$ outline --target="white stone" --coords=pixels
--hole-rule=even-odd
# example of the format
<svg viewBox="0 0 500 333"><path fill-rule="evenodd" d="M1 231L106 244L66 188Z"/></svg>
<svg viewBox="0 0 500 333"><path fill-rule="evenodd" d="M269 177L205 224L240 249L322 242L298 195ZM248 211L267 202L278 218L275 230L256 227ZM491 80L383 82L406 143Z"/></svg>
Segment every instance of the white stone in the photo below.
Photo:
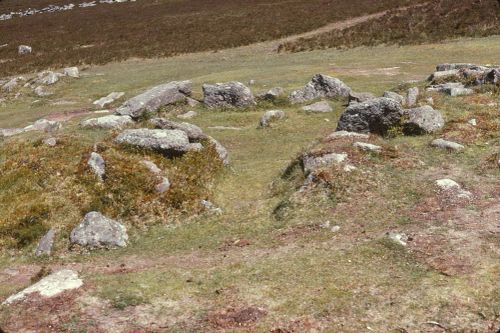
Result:
<svg viewBox="0 0 500 333"><path fill-rule="evenodd" d="M123 92L112 92L106 96L99 99L93 102L94 105L97 105L101 107L102 108L106 105L111 103L120 98L126 94Z"/></svg>
<svg viewBox="0 0 500 333"><path fill-rule="evenodd" d="M53 297L61 293L66 290L76 289L81 287L83 285L83 281L78 276L77 272L65 269L52 274L42 279L38 282L18 293L9 297L9 298L1 304L6 305L25 299L29 295L37 292L44 297Z"/></svg>

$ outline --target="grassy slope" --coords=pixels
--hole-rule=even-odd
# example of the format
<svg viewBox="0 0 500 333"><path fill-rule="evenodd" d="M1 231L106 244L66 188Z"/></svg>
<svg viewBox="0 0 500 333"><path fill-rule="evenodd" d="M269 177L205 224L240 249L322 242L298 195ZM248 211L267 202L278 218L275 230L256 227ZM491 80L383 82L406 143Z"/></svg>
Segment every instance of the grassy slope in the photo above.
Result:
<svg viewBox="0 0 500 333"><path fill-rule="evenodd" d="M213 331L214 314L226 308L252 305L264 307L269 314L249 330L264 331L278 327L306 331L316 327L328 331L359 332L370 328L379 333L404 328L411 332L433 328L420 325L427 320L434 320L453 328L485 330L499 310L498 291L494 284L496 264L488 252L481 260L481 267L472 274L442 275L440 270L423 263L406 250L381 240L385 231L416 228L425 231L429 221L412 220L409 216L414 205L434 195L431 183L434 177L451 175L471 188L477 189L483 183L490 196L498 178L498 171L492 170L479 174L476 166L498 147L498 141L483 138L471 146L467 153L454 156L427 148L428 136L415 138L407 137L388 140L386 144L402 146L404 152L427 163L425 168L402 169L375 160L370 162L384 166L375 174L376 186L364 194L354 191L355 210L349 200L346 207L318 201L295 211L287 221L275 221L270 214L281 198L271 196L270 184L291 159L314 139L332 131L343 108L335 101L335 113L323 115L308 115L297 111L298 107L287 108L288 119L267 131L255 129L262 109L246 112L203 111L192 122L204 128L216 125L244 127L242 131L205 130L229 148L234 164L220 179L214 200L226 211L223 216L201 217L195 221L172 228L156 227L142 235L134 234L132 245L126 249L83 256L72 254L45 262L22 256L15 259L0 258L1 267L14 267L22 263L20 270L27 276L44 263L52 266L67 265L76 267L87 282L87 295L78 299L78 303L98 310L93 314L76 311L65 317L67 331L110 325L121 331L141 326L137 310L164 326L163 331ZM418 46L362 48L345 51L324 51L279 55L262 53L266 45L157 60L124 62L88 69L87 77L57 86L58 97L77 101L75 108L87 105L88 101L112 91L123 90L130 96L149 86L169 80L192 78L198 88L201 82L256 79L255 91L279 85L289 88L302 86L316 71L344 78L354 89L378 94L404 80L425 78L436 63L453 61L487 63L496 61L500 46L499 37ZM29 99L3 109L11 118L1 117L0 126L17 125L59 110L47 105L32 110ZM486 107L462 103L465 99L437 101L449 120L473 115ZM0 295L5 296L29 283L23 279L1 284ZM337 235L315 227L328 219L342 227ZM0 321L4 326L17 311L4 309ZM249 240L251 244L245 247L228 246L237 239ZM109 274L123 263L126 270L120 274ZM45 324L42 317L46 308L37 313L40 326ZM445 230L444 220L439 216L437 224ZM488 112L498 112L498 108L488 107ZM122 310L127 305L139 305Z"/></svg>

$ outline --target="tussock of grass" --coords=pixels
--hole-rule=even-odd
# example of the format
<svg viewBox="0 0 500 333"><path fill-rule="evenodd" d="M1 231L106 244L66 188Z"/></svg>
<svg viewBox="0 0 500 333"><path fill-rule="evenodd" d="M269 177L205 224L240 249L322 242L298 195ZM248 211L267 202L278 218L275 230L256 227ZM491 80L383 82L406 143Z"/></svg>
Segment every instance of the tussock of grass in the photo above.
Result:
<svg viewBox="0 0 500 333"><path fill-rule="evenodd" d="M0 220L0 247L12 247L21 248L31 244L37 240L50 228L60 229L64 236L77 224L83 215L90 211L98 211L112 218L116 218L136 227L142 227L155 223L167 223L182 213L196 213L201 209L199 200L210 196L212 183L216 174L222 167L214 147L198 152L191 152L180 158L168 159L161 155L147 151L118 147L112 144L101 144L98 149L106 162L106 176L104 182L98 182L96 176L89 170L87 163L91 150L91 145L83 138L75 136L64 136L56 147L48 147L37 141L16 140L4 143L0 149L0 205L2 212ZM155 193L156 177L139 162L144 159L149 159L155 162L169 179L172 185L170 190L163 194Z"/></svg>

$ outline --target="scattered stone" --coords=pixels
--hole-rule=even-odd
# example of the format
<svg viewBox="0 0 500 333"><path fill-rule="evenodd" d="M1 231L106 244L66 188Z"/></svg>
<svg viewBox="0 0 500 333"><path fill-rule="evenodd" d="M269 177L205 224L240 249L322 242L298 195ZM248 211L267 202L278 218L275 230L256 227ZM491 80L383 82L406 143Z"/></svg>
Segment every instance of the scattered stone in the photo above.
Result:
<svg viewBox="0 0 500 333"><path fill-rule="evenodd" d="M2 304L4 305L8 305L18 301L24 300L29 294L38 293L42 296L48 298L56 296L66 290L78 289L83 285L83 281L78 276L77 272L65 269L52 274L45 277L36 283L20 292L7 298Z"/></svg>
<svg viewBox="0 0 500 333"><path fill-rule="evenodd" d="M158 108L183 101L191 94L192 89L192 85L191 81L175 81L157 86L143 93L128 100L116 110L117 114L130 116L133 118L138 118L142 116L146 113L156 112Z"/></svg>
<svg viewBox="0 0 500 333"><path fill-rule="evenodd" d="M410 107L414 107L417 103L418 98L419 94L419 90L418 87L415 87L408 89L407 93L406 102L407 106Z"/></svg>
<svg viewBox="0 0 500 333"><path fill-rule="evenodd" d="M47 91L44 86L39 86L35 88L34 91L35 94L40 97L44 97L52 95L52 93Z"/></svg>
<svg viewBox="0 0 500 333"><path fill-rule="evenodd" d="M35 251L35 256L40 256L45 255L50 256L52 249L54 241L55 234L55 230L54 229L50 229L40 240Z"/></svg>
<svg viewBox="0 0 500 333"><path fill-rule="evenodd" d="M402 233L390 232L387 233L388 238L395 242L396 243L403 246L407 246L408 236Z"/></svg>
<svg viewBox="0 0 500 333"><path fill-rule="evenodd" d="M405 134L413 135L417 135L429 133L432 133L443 128L444 124L444 120L440 111L434 109L430 106L423 106L421 107L405 110L404 111L405 120L404 121L404 130Z"/></svg>
<svg viewBox="0 0 500 333"><path fill-rule="evenodd" d="M328 167L335 164L339 164L347 160L347 153L329 153L322 155L318 156L308 155L303 156L302 160L304 173L307 175L319 168L324 167Z"/></svg>
<svg viewBox="0 0 500 333"><path fill-rule="evenodd" d="M161 169L153 162L148 160L142 160L141 163L152 173L156 174L160 174L161 173Z"/></svg>
<svg viewBox="0 0 500 333"><path fill-rule="evenodd" d="M201 200L201 203L204 208L212 213L217 214L215 215L220 215L223 213L222 209L216 206L211 202L207 200Z"/></svg>
<svg viewBox="0 0 500 333"><path fill-rule="evenodd" d="M93 211L86 214L85 216L78 226L73 229L70 236L71 243L91 248L97 248L124 247L127 245L128 237L125 226L117 221L108 218L98 212Z"/></svg>
<svg viewBox="0 0 500 333"><path fill-rule="evenodd" d="M47 72L43 72L38 75L38 79L35 81L37 84L46 85L50 85L54 84L59 81L59 76L58 74L51 71L45 71Z"/></svg>
<svg viewBox="0 0 500 333"><path fill-rule="evenodd" d="M52 121L44 119L40 119L35 122L35 123L24 128L24 131L36 131L53 132L62 128L62 124L60 122L56 121Z"/></svg>
<svg viewBox="0 0 500 333"><path fill-rule="evenodd" d="M496 84L500 83L500 71L497 69L492 69L492 70L487 72L484 77L484 83L487 84Z"/></svg>
<svg viewBox="0 0 500 333"><path fill-rule="evenodd" d="M96 152L92 152L88 161L87 160L87 164L95 175L96 175L99 181L103 181L105 174L105 169L106 165L104 160L102 156Z"/></svg>
<svg viewBox="0 0 500 333"><path fill-rule="evenodd" d="M457 96L473 94L474 90L465 87L462 83L455 82L452 82L448 83L436 85L431 86L427 88L427 91L434 92L441 92L449 95L453 97Z"/></svg>
<svg viewBox="0 0 500 333"><path fill-rule="evenodd" d="M323 97L327 97L331 98L338 97L347 97L351 91L351 88L347 86L344 82L336 78L320 74L316 74L308 84L304 88L291 92L289 96L289 99L292 104L298 103L302 103Z"/></svg>
<svg viewBox="0 0 500 333"><path fill-rule="evenodd" d="M27 45L19 45L18 48L18 54L21 55L26 55L32 53L32 47Z"/></svg>
<svg viewBox="0 0 500 333"><path fill-rule="evenodd" d="M185 132L190 140L200 140L208 138L203 132L203 130L196 125L184 122L180 123L175 122L164 118L154 118L149 121L153 126L159 129L178 130Z"/></svg>
<svg viewBox="0 0 500 333"><path fill-rule="evenodd" d="M454 76L458 76L459 72L459 70L457 69L449 69L451 70L439 71L438 71L432 74L430 78L430 82L431 81L439 79L446 78Z"/></svg>
<svg viewBox="0 0 500 333"><path fill-rule="evenodd" d="M130 116L109 115L101 117L88 119L81 122L81 126L88 128L114 129L120 129L126 126L135 123Z"/></svg>
<svg viewBox="0 0 500 333"><path fill-rule="evenodd" d="M458 183L453 180L449 179L438 179L440 180L436 180L436 184L441 190L452 194L458 198L463 199L470 199L474 196L473 195L472 193L463 189Z"/></svg>
<svg viewBox="0 0 500 333"><path fill-rule="evenodd" d="M75 78L79 78L79 71L78 67L68 67L63 69L63 73L66 77L67 76Z"/></svg>
<svg viewBox="0 0 500 333"><path fill-rule="evenodd" d="M468 123L469 124L473 126L477 126L477 122L475 118L473 118L469 120Z"/></svg>
<svg viewBox="0 0 500 333"><path fill-rule="evenodd" d="M3 91L8 93L14 91L18 85L19 78L12 78L12 79L3 85L2 88Z"/></svg>
<svg viewBox="0 0 500 333"><path fill-rule="evenodd" d="M326 101L321 101L302 107L303 112L304 111L313 112L332 112L333 110L329 103Z"/></svg>
<svg viewBox="0 0 500 333"><path fill-rule="evenodd" d="M285 113L281 110L268 110L270 111L266 111L264 115L260 118L260 127L267 127L269 126L270 122L283 119L285 117Z"/></svg>
<svg viewBox="0 0 500 333"><path fill-rule="evenodd" d="M400 103L390 98L381 97L370 100L366 102L349 105L340 118L337 127L337 131L346 130L344 131L367 133L375 133L383 135L386 134L389 129L397 125L399 125L403 114L403 110Z"/></svg>
<svg viewBox="0 0 500 333"><path fill-rule="evenodd" d="M285 95L285 91L283 88L279 87L274 87L266 92L262 93L257 96L258 98L271 101L276 100L276 99Z"/></svg>
<svg viewBox="0 0 500 333"><path fill-rule="evenodd" d="M444 64L440 64L436 66L436 71L443 71L458 70L462 69L477 70L483 71L487 69L488 69L488 67L479 65L464 63L454 63L448 64L450 63L446 63Z"/></svg>
<svg viewBox="0 0 500 333"><path fill-rule="evenodd" d="M93 102L94 105L97 105L101 107L102 108L106 105L111 103L117 100L123 96L124 96L125 93L123 92L112 92L106 96L99 99Z"/></svg>
<svg viewBox="0 0 500 333"><path fill-rule="evenodd" d="M436 139L431 142L431 146L443 149L454 151L459 151L464 149L465 147L462 145L455 142L449 141L442 139Z"/></svg>
<svg viewBox="0 0 500 333"><path fill-rule="evenodd" d="M214 145L217 153L224 166L228 166L230 164L229 153L225 147L219 142L215 139L211 137L208 137L209 141Z"/></svg>
<svg viewBox="0 0 500 333"><path fill-rule="evenodd" d="M257 82L253 79L252 79L251 80L250 79L248 83L249 85L253 85Z"/></svg>
<svg viewBox="0 0 500 333"><path fill-rule="evenodd" d="M183 154L189 151L193 148L186 133L180 130L148 129L126 129L115 138L115 142L121 144L126 144L142 148L158 151L167 155L178 155Z"/></svg>
<svg viewBox="0 0 500 333"><path fill-rule="evenodd" d="M196 107L201 104L200 102L192 98L188 97L187 96L186 101L187 105L191 107Z"/></svg>
<svg viewBox="0 0 500 333"><path fill-rule="evenodd" d="M354 132L350 132L342 130L343 131L340 131L334 132L327 136L326 139L326 140L331 141L329 140L334 140L338 138L353 138L368 139L370 135L368 134L358 133Z"/></svg>
<svg viewBox="0 0 500 333"><path fill-rule="evenodd" d="M168 178L164 177L161 177L160 181L155 187L156 191L161 194L162 194L169 190L171 185Z"/></svg>
<svg viewBox="0 0 500 333"><path fill-rule="evenodd" d="M210 108L242 108L251 106L256 104L251 90L240 82L233 81L233 82L210 84L203 84L204 104Z"/></svg>
<svg viewBox="0 0 500 333"><path fill-rule="evenodd" d="M184 119L190 119L195 117L196 115L197 117L197 112L193 111L189 111L183 114L177 115L177 118Z"/></svg>
<svg viewBox="0 0 500 333"><path fill-rule="evenodd" d="M349 94L349 100L348 98L349 103L355 102L353 103L365 102L371 99L373 99L377 97L371 93L365 92L358 93L351 91Z"/></svg>
<svg viewBox="0 0 500 333"><path fill-rule="evenodd" d="M380 146L368 143L360 142L356 142L352 145L355 147L364 151L372 152L376 153L380 153L382 151L382 147Z"/></svg>
<svg viewBox="0 0 500 333"><path fill-rule="evenodd" d="M49 138L47 138L42 141L42 143L50 147L53 147L57 145L57 139L53 137Z"/></svg>

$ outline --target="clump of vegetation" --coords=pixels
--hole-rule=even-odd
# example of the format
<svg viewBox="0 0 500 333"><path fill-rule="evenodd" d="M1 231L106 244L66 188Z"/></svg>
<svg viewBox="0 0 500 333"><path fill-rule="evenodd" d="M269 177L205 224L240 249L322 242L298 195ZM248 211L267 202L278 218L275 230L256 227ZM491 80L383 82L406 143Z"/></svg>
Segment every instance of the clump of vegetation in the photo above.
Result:
<svg viewBox="0 0 500 333"><path fill-rule="evenodd" d="M352 0L348 2L341 0L277 0L273 1L263 0L246 1L242 0L187 0L177 1L140 1L75 9L70 11L44 14L1 21L2 42L9 45L0 49L0 61L9 64L0 67L0 76L11 75L49 68L55 68L72 65L99 64L135 57L147 57L170 56L192 52L224 49L282 37L315 29L332 22L414 3L409 0ZM40 8L49 4L69 4L70 0L50 1L46 0L22 1L9 0L0 2L0 14L29 7ZM20 40L33 47L33 53L20 57L16 52ZM134 13L132 21L129 13Z"/></svg>
<svg viewBox="0 0 500 333"><path fill-rule="evenodd" d="M334 48L349 48L361 46L372 46L382 44L412 44L427 43L457 37L481 37L500 33L500 3L495 0L469 1L458 4L452 0L433 0L421 5L405 9L396 9L388 12L380 18L368 21L343 30L336 30L324 33L311 37L285 43L280 46L279 50L295 52L317 49Z"/></svg>
<svg viewBox="0 0 500 333"><path fill-rule="evenodd" d="M142 227L155 223L167 223L180 214L185 213L193 214L201 209L200 200L209 197L215 176L222 166L214 147L210 147L199 152L190 152L180 158L168 159L160 154L137 149L127 149L111 144L99 144L98 149L106 162L106 176L104 182L99 182L87 165L92 146L84 138L74 135L61 138L60 143L55 147L42 146L39 140L32 141L16 140L4 143L0 149L0 208L2 212L0 219L0 247L21 248L31 244L37 240L50 228L56 228L67 234L80 220L83 215L90 211L98 211L112 218L117 218L130 225L137 227ZM172 184L170 190L162 194L156 192L155 185L158 181L157 176L153 174L140 162L145 159L149 159L158 165Z"/></svg>

